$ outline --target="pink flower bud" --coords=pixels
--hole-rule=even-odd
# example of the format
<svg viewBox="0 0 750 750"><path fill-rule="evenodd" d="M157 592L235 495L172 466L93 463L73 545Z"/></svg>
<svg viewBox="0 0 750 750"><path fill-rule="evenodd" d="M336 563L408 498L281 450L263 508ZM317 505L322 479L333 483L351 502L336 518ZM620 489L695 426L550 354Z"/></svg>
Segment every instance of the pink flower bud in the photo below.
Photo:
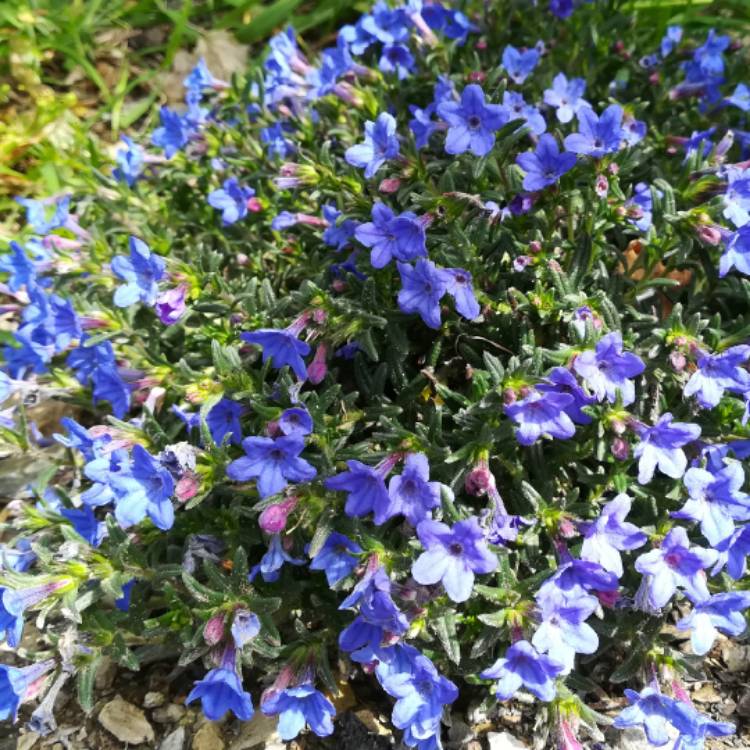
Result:
<svg viewBox="0 0 750 750"><path fill-rule="evenodd" d="M685 355L681 352L677 351L672 351L669 356L670 362L675 371L679 372L683 371L686 365L686 359Z"/></svg>
<svg viewBox="0 0 750 750"><path fill-rule="evenodd" d="M279 503L270 506L263 510L260 515L258 521L260 528L265 532L269 534L279 533L285 529L289 515L296 506L298 501L298 497L290 497Z"/></svg>
<svg viewBox="0 0 750 750"><path fill-rule="evenodd" d="M246 266L249 261L249 257L244 253L238 253L236 257L236 261L239 266Z"/></svg>
<svg viewBox="0 0 750 750"><path fill-rule="evenodd" d="M482 38L477 41L475 45L475 49L480 50L478 51L486 50L488 46L488 44L487 40Z"/></svg>
<svg viewBox="0 0 750 750"><path fill-rule="evenodd" d="M224 613L218 613L210 618L204 626L203 635L205 641L208 645L213 646L221 642L224 636L224 621L225 617Z"/></svg>
<svg viewBox="0 0 750 750"><path fill-rule="evenodd" d="M397 178L384 178L380 183L378 188L379 192L386 194L390 194L394 193L399 190L401 184L401 180Z"/></svg>
<svg viewBox="0 0 750 750"><path fill-rule="evenodd" d="M317 308L313 312L313 320L316 324L321 325L325 322L327 318L327 314L325 310Z"/></svg>
<svg viewBox="0 0 750 750"><path fill-rule="evenodd" d="M530 242L529 241L528 250L530 254L537 254L542 251L542 246L540 242L536 240L534 240Z"/></svg>
<svg viewBox="0 0 750 750"><path fill-rule="evenodd" d="M599 591L595 593L600 602L603 607L612 608L619 601L620 597L619 591Z"/></svg>
<svg viewBox="0 0 750 750"><path fill-rule="evenodd" d="M661 79L660 73L657 71L653 71L650 75L648 80L651 85L657 85L660 83Z"/></svg>
<svg viewBox="0 0 750 750"><path fill-rule="evenodd" d="M474 71L469 74L469 81L473 83L482 83L486 80L487 76L486 72L480 71Z"/></svg>
<svg viewBox="0 0 750 750"><path fill-rule="evenodd" d="M200 481L198 475L192 472L188 471L177 481L175 488L175 495L180 502L184 502L190 499L196 495L200 488Z"/></svg>
<svg viewBox="0 0 750 750"><path fill-rule="evenodd" d="M598 175L595 184L595 191L598 196L603 199L607 197L609 188L609 183L607 177L604 175Z"/></svg>
<svg viewBox="0 0 750 750"><path fill-rule="evenodd" d="M576 533L576 528L574 524L570 519L566 518L562 518L559 523L558 528L559 534L565 538L572 538Z"/></svg>
<svg viewBox="0 0 750 750"><path fill-rule="evenodd" d="M624 439L620 437L617 437L612 441L611 448L612 455L619 460L625 460L629 457L630 448L628 442Z"/></svg>
<svg viewBox="0 0 750 750"><path fill-rule="evenodd" d="M317 348L312 362L308 365L307 372L309 382L314 385L319 384L325 378L327 371L326 357L328 348L326 344L320 344Z"/></svg>
<svg viewBox="0 0 750 750"><path fill-rule="evenodd" d="M517 395L515 391L510 388L506 388L503 392L503 402L505 405L509 405L513 403L517 400Z"/></svg>
<svg viewBox="0 0 750 750"><path fill-rule="evenodd" d="M716 247L722 240L722 236L718 227L711 225L701 225L697 227L697 236L705 243Z"/></svg>
<svg viewBox="0 0 750 750"><path fill-rule="evenodd" d="M347 288L347 284L344 280L340 279L334 279L332 282L332 286L333 290L339 293L344 292Z"/></svg>
<svg viewBox="0 0 750 750"><path fill-rule="evenodd" d="M620 168L618 164L614 162L613 162L609 165L608 169L609 173L614 176L618 174Z"/></svg>
<svg viewBox="0 0 750 750"><path fill-rule="evenodd" d="M263 210L262 205L260 201L257 197L253 196L248 199L246 204L248 210L252 213L257 213Z"/></svg>
<svg viewBox="0 0 750 750"><path fill-rule="evenodd" d="M466 476L464 485L467 493L474 496L481 496L495 486L495 479L486 462L481 460Z"/></svg>

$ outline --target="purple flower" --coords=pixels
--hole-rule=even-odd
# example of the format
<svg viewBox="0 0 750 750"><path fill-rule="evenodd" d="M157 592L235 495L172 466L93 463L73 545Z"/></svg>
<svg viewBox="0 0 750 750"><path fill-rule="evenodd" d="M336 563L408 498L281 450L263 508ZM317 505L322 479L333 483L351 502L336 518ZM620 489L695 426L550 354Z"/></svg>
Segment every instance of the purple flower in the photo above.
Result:
<svg viewBox="0 0 750 750"><path fill-rule="evenodd" d="M580 525L584 539L581 551L582 559L600 564L603 568L619 577L623 576L623 567L620 552L636 549L646 543L648 536L635 525L624 520L630 511L632 502L630 497L626 493L621 493L603 507L597 520Z"/></svg>
<svg viewBox="0 0 750 750"><path fill-rule="evenodd" d="M345 509L345 513L350 516L363 516L373 511L375 524L379 525L385 522L389 517L390 499L384 481L387 472L383 466L371 467L354 460L347 460L348 470L325 480L324 484L326 488L348 493Z"/></svg>
<svg viewBox="0 0 750 750"><path fill-rule="evenodd" d="M462 602L468 599L473 589L475 573L482 574L494 571L498 563L496 555L490 551L485 540L485 532L480 526L477 518L473 516L456 523L452 528L444 524L430 520L421 521L417 528L418 539L426 549L412 566L412 575L417 582L427 586L441 581L448 595L453 602Z"/></svg>
<svg viewBox="0 0 750 750"><path fill-rule="evenodd" d="M581 78L575 78L568 80L564 73L558 73L553 80L552 87L544 91L544 103L556 109L556 116L559 122L564 123L570 122L582 107L591 107L582 97L586 88L586 81Z"/></svg>
<svg viewBox="0 0 750 750"><path fill-rule="evenodd" d="M548 373L546 381L536 386L536 390L543 393L568 394L573 400L568 406L564 407L564 411L574 423L583 425L590 424L592 419L589 415L582 411L583 407L589 406L595 402L595 398L589 395L583 390L569 370L563 367L555 367Z"/></svg>
<svg viewBox="0 0 750 750"><path fill-rule="evenodd" d="M206 421L213 440L217 445L221 445L227 435L232 444L239 445L242 439L242 431L240 419L243 413L243 406L237 402L227 398L223 398L211 408L206 417Z"/></svg>
<svg viewBox="0 0 750 750"><path fill-rule="evenodd" d="M327 538L323 546L312 560L309 566L311 570L325 570L328 585L333 586L341 580L347 577L354 570L358 563L357 555L362 554L362 548L357 544L344 535L333 531Z"/></svg>
<svg viewBox="0 0 750 750"><path fill-rule="evenodd" d="M387 160L395 159L400 153L398 138L396 134L396 120L388 113L381 113L374 122L368 120L365 125L365 139L363 143L348 148L345 154L346 161L351 165L365 169L365 177L369 179L373 176Z"/></svg>
<svg viewBox="0 0 750 750"><path fill-rule="evenodd" d="M516 162L526 173L523 180L523 186L525 190L534 191L540 190L557 182L560 177L575 166L576 160L575 154L568 152L560 152L555 137L549 134L542 134L535 151L522 153L517 156Z"/></svg>
<svg viewBox="0 0 750 750"><path fill-rule="evenodd" d="M296 434L302 436L310 434L313 429L313 421L308 411L302 407L294 407L285 410L280 416L278 420L279 427L284 435L289 435Z"/></svg>
<svg viewBox="0 0 750 750"><path fill-rule="evenodd" d="M623 405L631 404L635 399L634 385L630 379L640 375L645 369L645 365L639 357L632 353L623 351L622 336L618 330L604 336L597 342L595 351L587 350L579 354L573 361L573 368L584 380L599 401L608 400L613 404L617 399L617 392L621 393Z"/></svg>
<svg viewBox="0 0 750 750"><path fill-rule="evenodd" d="M640 694L630 689L625 689L625 694L631 705L625 708L614 720L614 726L620 729L632 727L640 727L644 729L649 742L655 745L664 745L669 741L668 726L672 721L675 714L676 701L660 692L656 683L651 686L645 687Z"/></svg>
<svg viewBox="0 0 750 750"><path fill-rule="evenodd" d="M719 266L719 276L724 277L733 268L746 275L750 275L750 223L748 223L729 235L729 239L726 242L724 251L720 259ZM750 222L750 216L747 220Z"/></svg>
<svg viewBox="0 0 750 750"><path fill-rule="evenodd" d="M305 683L293 687L289 687L277 692L271 692L270 696L263 699L261 703L261 710L265 715L279 715L277 730L283 742L288 742L294 739L307 724L316 735L323 737L328 736L333 733L333 727L332 718L336 712L334 707L329 700L309 683Z"/></svg>
<svg viewBox="0 0 750 750"><path fill-rule="evenodd" d="M379 69L384 73L396 73L399 80L407 78L413 72L415 65L415 60L408 47L402 44L384 45L379 62Z"/></svg>
<svg viewBox="0 0 750 750"><path fill-rule="evenodd" d="M405 263L398 262L397 266L401 277L402 287L398 294L398 304L401 311L405 313L418 313L426 325L437 330L441 326L440 311L440 301L448 289L453 277L443 269L438 269L433 262L422 258L418 258L415 267Z"/></svg>
<svg viewBox="0 0 750 750"><path fill-rule="evenodd" d="M555 679L564 669L564 665L545 655L540 654L527 640L519 640L508 648L504 658L499 659L494 665L480 674L483 679L497 679L496 695L499 700L509 700L523 686L544 702L548 702L554 699L556 692Z"/></svg>
<svg viewBox="0 0 750 750"><path fill-rule="evenodd" d="M380 201L372 206L372 222L363 223L356 227L354 235L360 243L371 249L371 264L376 268L382 268L394 258L404 262L427 256L424 226L413 212L405 212L396 216L390 208Z"/></svg>
<svg viewBox="0 0 750 750"><path fill-rule="evenodd" d="M713 550L708 550L695 546L690 546L686 531L682 528L678 527L672 529L662 541L661 546L639 556L635 563L635 569L644 576L644 585L649 603L655 609L660 609L667 604L678 588L682 588L693 603L706 601L709 597L704 569L716 561L717 553Z"/></svg>
<svg viewBox="0 0 750 750"><path fill-rule="evenodd" d="M388 518L400 514L406 517L411 524L416 527L421 521L430 517L431 510L439 506L441 487L439 482L429 481L429 465L426 455L419 453L407 455L402 474L391 477L388 489L390 503L388 511Z"/></svg>
<svg viewBox="0 0 750 750"><path fill-rule="evenodd" d="M719 354L702 353L697 362L697 369L691 376L684 390L684 396L696 395L698 402L702 408L712 408L718 405L726 389L736 393L746 393L750 388L750 374L744 369L743 365L750 356L750 345L738 345L730 348Z"/></svg>
<svg viewBox="0 0 750 750"><path fill-rule="evenodd" d="M255 191L249 187L242 186L236 178L232 177L224 181L221 189L212 190L207 199L210 206L222 212L222 220L224 227L233 224L245 217L248 212L247 203L249 199L255 195Z"/></svg>
<svg viewBox="0 0 750 750"><path fill-rule="evenodd" d="M158 286L157 282L165 276L165 260L152 252L147 244L132 235L129 239L130 257L116 256L112 259L111 267L116 276L128 283L118 288L114 296L114 303L119 307L127 307L140 300L145 304L151 306L156 302L158 291Z"/></svg>
<svg viewBox="0 0 750 750"><path fill-rule="evenodd" d="M115 506L115 515L122 528L127 528L139 522L147 515L160 530L169 530L174 522L174 510L171 500L174 493L174 478L143 446L136 444L132 452L132 462L121 465L118 472L111 474L108 482L114 494Z"/></svg>
<svg viewBox="0 0 750 750"><path fill-rule="evenodd" d="M699 522L704 536L713 547L734 532L733 520L750 520L750 496L740 490L746 477L740 463L729 463L715 473L696 467L688 469L682 481L691 497L680 510L672 513L672 517Z"/></svg>
<svg viewBox="0 0 750 750"><path fill-rule="evenodd" d="M502 66L510 78L517 84L522 84L537 65L539 58L539 53L534 47L521 51L511 45L505 47L502 56Z"/></svg>
<svg viewBox="0 0 750 750"><path fill-rule="evenodd" d="M185 283L178 286L160 293L157 297L154 306L155 311L160 321L166 325L172 325L178 322L184 314L186 310L186 299L188 287Z"/></svg>
<svg viewBox="0 0 750 750"><path fill-rule="evenodd" d="M288 482L308 482L316 476L316 469L299 456L305 446L302 436L295 434L275 438L261 437L248 437L241 442L247 456L234 460L226 468L227 475L231 480L244 482L256 478L259 495L263 498L279 493L286 487Z"/></svg>
<svg viewBox="0 0 750 750"><path fill-rule="evenodd" d="M254 712L251 697L248 692L244 691L241 678L236 669L236 654L234 643L226 647L220 667L210 670L206 675L203 680L197 681L185 701L188 704L197 699L201 700L203 714L211 721L217 721L223 718L227 711L233 712L238 719L245 721L251 720Z"/></svg>
<svg viewBox="0 0 750 750"><path fill-rule="evenodd" d="M438 103L437 112L449 125L445 146L446 151L450 154L459 154L469 151L477 156L484 156L491 151L495 143L495 133L507 120L502 109L499 105L485 103L485 97L482 88L476 84L470 84L463 89L460 102L444 101Z"/></svg>
<svg viewBox="0 0 750 750"><path fill-rule="evenodd" d="M274 368L280 369L286 365L290 367L300 381L306 380L307 372L303 357L310 353L310 346L305 342L299 340L294 332L286 329L279 330L273 329L259 329L254 331L242 333L240 337L243 341L263 347L263 363L270 359Z"/></svg>
<svg viewBox="0 0 750 750"><path fill-rule="evenodd" d="M567 136L564 140L565 148L577 154L583 154L599 158L608 153L613 153L619 150L623 139L622 123L623 111L619 105L613 104L606 108L600 117L596 115L592 109L588 107L581 108L577 114L579 125L579 132Z"/></svg>
<svg viewBox="0 0 750 750"><path fill-rule="evenodd" d="M678 630L691 630L691 643L695 654L704 655L709 652L720 631L734 637L741 635L747 627L746 617L741 613L750 606L750 591L736 591L717 594L705 601L697 603L691 612L676 623Z"/></svg>
<svg viewBox="0 0 750 750"><path fill-rule="evenodd" d="M652 427L642 427L639 431L640 442L634 447L634 457L639 458L639 469L638 480L640 484L647 484L653 477L656 468L671 478L678 479L684 474L687 464L687 459L682 447L698 438L701 432L701 428L697 424L674 422L671 413L664 413Z"/></svg>
<svg viewBox="0 0 750 750"><path fill-rule="evenodd" d="M533 391L521 400L505 406L505 412L518 426L516 433L516 438L520 444L526 446L531 445L544 435L560 439L567 439L573 436L575 432L575 426L565 410L573 405L573 397L563 393Z"/></svg>
<svg viewBox="0 0 750 750"><path fill-rule="evenodd" d="M469 320L473 320L479 316L481 311L473 290L471 273L461 268L449 268L444 270L448 283L446 292L453 297L455 305L456 311L465 318Z"/></svg>

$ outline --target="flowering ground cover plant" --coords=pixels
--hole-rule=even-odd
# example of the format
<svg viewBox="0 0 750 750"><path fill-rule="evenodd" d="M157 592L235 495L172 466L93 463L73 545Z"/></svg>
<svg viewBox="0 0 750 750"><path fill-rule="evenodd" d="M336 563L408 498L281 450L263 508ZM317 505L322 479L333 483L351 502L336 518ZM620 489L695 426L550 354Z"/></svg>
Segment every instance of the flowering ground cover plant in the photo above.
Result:
<svg viewBox="0 0 750 750"><path fill-rule="evenodd" d="M377 5L315 58L289 30L274 37L262 62L242 80L218 81L202 63L186 79L186 108L160 110L160 126L146 139L123 141L113 170L98 169L90 193L24 201L29 224L1 258L5 310L16 315L17 329L3 335L3 437L23 447L56 443L66 448L58 465L31 483L10 524L3 557L0 630L22 659L2 667L1 710L7 719L50 684L30 723L40 733L54 728L53 702L65 681L75 675L82 707L91 709L93 678L104 654L135 670L149 653L195 671L188 702L199 701L206 717L276 715L281 739L334 732L338 666L364 672L392 699L392 721L409 747L440 748L443 712L463 696L511 701L523 690L536 697L550 744L571 750L600 737L605 718L588 707L603 680L628 698L614 726L644 728L650 743L688 750L735 729L695 709L681 681L695 677L718 636L740 636L746 625L750 506L742 463L750 453L750 309L750 178L746 52L728 36L643 28L609 4L553 1L548 8L510 2L491 6ZM29 421L23 401L40 388L72 407L56 435L46 437ZM24 648L24 625L35 616L46 647ZM691 635L692 654L678 649L667 623Z"/></svg>

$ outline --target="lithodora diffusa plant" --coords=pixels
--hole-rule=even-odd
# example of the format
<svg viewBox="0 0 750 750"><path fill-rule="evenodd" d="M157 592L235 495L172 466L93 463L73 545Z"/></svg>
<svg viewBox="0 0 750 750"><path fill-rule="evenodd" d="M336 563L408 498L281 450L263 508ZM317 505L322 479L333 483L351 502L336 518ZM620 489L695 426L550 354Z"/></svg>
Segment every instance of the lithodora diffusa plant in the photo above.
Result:
<svg viewBox="0 0 750 750"><path fill-rule="evenodd" d="M717 637L741 635L750 598L745 577L750 531L743 461L749 454L750 171L747 165L747 52L727 35L645 27L607 1L575 5L555 0L548 9L531 3L377 5L313 60L290 30L281 32L246 78L221 82L201 63L188 78L183 109L161 109L159 126L147 139L124 139L111 174L95 173L89 193L25 201L29 225L2 257L5 305L19 323L4 339L3 439L35 453L51 443L66 448L58 466L33 482L14 506L2 559L2 627L7 643L20 647L29 613L36 612L45 645L3 668L2 712L8 718L51 682L31 724L48 731L60 682L75 674L82 707L91 710L93 677L104 655L134 670L148 656L191 667L196 680L187 702L200 702L206 717L275 715L281 737L333 733L338 669L361 670L388 695L405 745L427 750L441 747L442 715L458 698L512 701L525 691L542 703L540 742L572 750L583 736L601 740L602 717L586 703L625 684L628 704L613 721L618 728L643 726L652 744L694 749L734 728L703 715L690 702L681 680L696 678ZM35 429L23 404L33 390L71 406L51 440ZM690 636L692 653L676 649L673 624Z"/></svg>

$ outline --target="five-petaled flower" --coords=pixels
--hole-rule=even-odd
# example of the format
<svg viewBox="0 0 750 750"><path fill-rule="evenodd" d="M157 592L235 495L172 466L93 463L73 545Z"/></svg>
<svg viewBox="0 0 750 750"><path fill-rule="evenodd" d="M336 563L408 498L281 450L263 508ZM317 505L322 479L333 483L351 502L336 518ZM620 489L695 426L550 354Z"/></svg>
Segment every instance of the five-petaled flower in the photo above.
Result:
<svg viewBox="0 0 750 750"><path fill-rule="evenodd" d="M348 148L345 155L346 161L351 165L365 169L365 177L369 179L375 174L386 161L394 159L399 156L400 150L398 138L396 134L396 120L388 113L381 113L374 122L368 120L365 125L365 139L363 143Z"/></svg>
<svg viewBox="0 0 750 750"><path fill-rule="evenodd" d="M507 116L500 105L486 104L483 90L478 84L470 84L463 89L460 102L443 101L438 104L437 112L449 125L445 146L446 151L450 154L459 154L469 151L477 156L484 156L491 151L495 143L495 132L507 122Z"/></svg>

